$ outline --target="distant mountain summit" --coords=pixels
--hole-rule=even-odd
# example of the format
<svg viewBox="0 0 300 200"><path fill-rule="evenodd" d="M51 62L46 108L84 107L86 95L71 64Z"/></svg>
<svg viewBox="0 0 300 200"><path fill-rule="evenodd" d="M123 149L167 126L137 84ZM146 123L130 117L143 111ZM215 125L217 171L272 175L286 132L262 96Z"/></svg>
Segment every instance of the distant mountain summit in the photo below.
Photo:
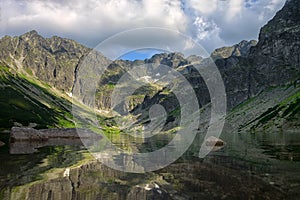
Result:
<svg viewBox="0 0 300 200"><path fill-rule="evenodd" d="M7 36L3 37L0 41L0 62L4 65L11 67L11 68L33 76L49 84L62 91L68 92L72 89L75 79L75 72L80 62L91 50L91 49L79 44L73 40L63 38L55 36L48 38L44 38L34 30L33 30L20 36L13 37ZM102 56L104 61L108 60Z"/></svg>
<svg viewBox="0 0 300 200"><path fill-rule="evenodd" d="M203 79L194 67L195 63L208 63L206 58L202 58L198 56L191 56L186 58L180 53L164 53L155 55L148 59L135 61L121 60L111 61L101 54L72 40L54 36L50 38L43 38L34 30L19 36L14 37L6 36L0 39L0 64L9 68L13 72L36 78L65 93L71 93L80 101L88 105L92 103L87 96L84 96L84 91L91 87L91 81L100 79L95 93L97 109L110 109L112 92L119 79L129 70L136 66L151 63L155 66L166 65L182 73L192 86L199 99L199 105L204 106L210 104L210 95ZM216 49L211 55L222 76L226 90L227 98L227 106L229 110L251 98L272 87L295 85L296 87L300 79L300 0L289 0L284 6L260 31L259 40L243 41L233 46ZM124 110L133 110L137 111L139 106L146 109L152 104L161 103L169 106L169 111L176 113L177 106L171 93L165 88L161 88L151 82L148 86L138 90L131 99L129 104L124 106ZM90 52L94 53L93 65L88 69L81 65L83 61ZM82 78L87 74L91 75L91 79ZM105 66L105 72L98 69Z"/></svg>
<svg viewBox="0 0 300 200"><path fill-rule="evenodd" d="M217 59L222 59L227 58L231 56L239 56L246 57L249 55L251 47L255 46L257 43L257 41L256 40L252 40L248 41L244 40L239 43L230 47L225 47L219 48L213 51L211 55L212 59L216 60Z"/></svg>

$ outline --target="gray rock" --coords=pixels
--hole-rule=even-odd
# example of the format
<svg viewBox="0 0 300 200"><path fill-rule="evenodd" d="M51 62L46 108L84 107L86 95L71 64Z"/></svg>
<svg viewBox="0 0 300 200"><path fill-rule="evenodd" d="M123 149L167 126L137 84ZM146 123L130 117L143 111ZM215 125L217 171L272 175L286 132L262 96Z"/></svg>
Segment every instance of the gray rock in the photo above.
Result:
<svg viewBox="0 0 300 200"><path fill-rule="evenodd" d="M253 40L248 41L244 40L239 43L235 45L229 47L225 47L219 48L213 51L211 54L212 59L215 59L213 60L228 58L232 56L236 56L247 57L251 51L249 50L257 44L257 41Z"/></svg>
<svg viewBox="0 0 300 200"><path fill-rule="evenodd" d="M127 199L133 200L150 199L164 200L173 199L166 191L161 188L157 187L159 185L149 184L144 184L141 186L136 186L131 189L127 197Z"/></svg>
<svg viewBox="0 0 300 200"><path fill-rule="evenodd" d="M20 141L42 141L52 139L57 139L59 138L64 139L62 138L69 139L81 139L92 138L96 138L100 139L102 137L101 136L91 131L84 129L69 128L59 129L45 129L37 130L32 128L26 127L13 127L11 130L10 136L10 140L11 142Z"/></svg>
<svg viewBox="0 0 300 200"><path fill-rule="evenodd" d="M0 52L1 62L13 68L33 76L51 85L60 90L67 92L71 92L76 77L76 73L79 71L78 66L82 59L92 50L79 44L73 40L62 38L55 36L48 38L44 38L35 31L34 30L20 36L12 37L6 36L0 39ZM104 63L107 59L99 53L97 56Z"/></svg>
<svg viewBox="0 0 300 200"><path fill-rule="evenodd" d="M23 127L23 125L22 124L18 122L15 122L13 123L15 127Z"/></svg>
<svg viewBox="0 0 300 200"><path fill-rule="evenodd" d="M124 73L134 66L151 63L156 66L161 64L169 66L181 72L194 88L195 92L199 99L200 108L210 103L210 97L205 83L201 76L193 67L193 62L206 63L207 59L198 58L194 56L185 59L181 53L165 53L154 55L151 59L131 61L120 60L112 62L96 51L91 54L94 64L89 68L80 65L85 57L91 50L71 40L55 37L44 39L35 30L18 37L5 36L0 41L0 51L1 63L7 64L12 68L20 69L63 91L72 92L74 97L89 106L95 103L92 95L82 92L87 91L96 92L96 107L102 109L110 109L111 101L110 96L114 86ZM254 41L243 41L234 46L217 49L212 55L221 74L226 88L228 111L248 99L257 95L269 87L298 83L300 77L300 1L292 0L286 2L285 6L261 29L258 44ZM167 110L171 112L177 108L178 102L170 99L174 98L174 94L162 95L168 88L164 91L144 90L132 98L130 105L121 105L124 111L133 111L137 114L142 113L152 105L158 103L167 106ZM98 66L107 66L107 73L103 74L98 86L93 86L91 83L98 79L98 75L102 73ZM83 79L83 75L89 75L89 79ZM175 121L169 119L168 122Z"/></svg>
<svg viewBox="0 0 300 200"><path fill-rule="evenodd" d="M205 141L205 144L208 146L224 146L225 144L226 143L222 140L213 136L208 137Z"/></svg>
<svg viewBox="0 0 300 200"><path fill-rule="evenodd" d="M268 87L273 86L293 83L300 79L300 44L299 46L300 38L300 1L294 0L286 2L284 7L276 14L274 18L267 23L261 30L259 36L259 41L255 48L252 49L249 56L252 63L253 68L251 69L252 73L251 77L252 81L251 88L252 93L257 93Z"/></svg>
<svg viewBox="0 0 300 200"><path fill-rule="evenodd" d="M30 123L29 122L28 127L33 128L37 126L39 124L35 123Z"/></svg>
<svg viewBox="0 0 300 200"><path fill-rule="evenodd" d="M32 128L26 127L12 127L10 135L10 141L12 142L16 141L33 140L46 140L48 139L47 136L43 136L39 131Z"/></svg>
<svg viewBox="0 0 300 200"><path fill-rule="evenodd" d="M0 147L5 145L5 143L1 141L0 142Z"/></svg>

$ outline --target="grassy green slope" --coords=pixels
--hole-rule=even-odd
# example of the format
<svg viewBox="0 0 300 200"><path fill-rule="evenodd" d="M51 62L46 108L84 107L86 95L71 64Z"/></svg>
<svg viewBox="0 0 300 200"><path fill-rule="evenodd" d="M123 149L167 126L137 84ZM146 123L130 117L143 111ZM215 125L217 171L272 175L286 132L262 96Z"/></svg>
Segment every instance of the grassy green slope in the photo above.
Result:
<svg viewBox="0 0 300 200"><path fill-rule="evenodd" d="M0 66L0 106L1 110L0 115L0 128L5 129L12 127L15 121L26 126L30 123L36 123L38 128L61 127L74 127L74 123L72 121L72 116L70 112L72 106L71 102L61 97L59 97L53 93L51 87L47 85L30 78L27 76L10 71L8 67Z"/></svg>
<svg viewBox="0 0 300 200"><path fill-rule="evenodd" d="M262 130L271 129L275 129L288 130L290 129L299 130L300 126L300 91L299 91L282 101L278 104L270 108L257 118L255 119L256 123L256 124L252 126L252 129L264 129Z"/></svg>
<svg viewBox="0 0 300 200"><path fill-rule="evenodd" d="M76 99L72 99L67 95L59 91L45 83L38 80L29 74L17 72L10 68L0 65L0 106L1 110L0 115L0 130L10 129L16 122L20 123L24 126L28 126L31 122L37 124L35 128L39 129L46 128L74 128L76 123L76 127L88 128L95 132L101 132L108 136L117 135L121 132L115 125L114 121L100 113L96 114L92 109L76 101ZM99 123L100 124L97 126L85 123L95 118L96 116ZM76 107L77 118L74 120L72 113L72 106ZM102 131L97 128L101 127Z"/></svg>
<svg viewBox="0 0 300 200"><path fill-rule="evenodd" d="M230 126L232 130L237 130L237 128L240 132L249 131L289 131L295 131L299 130L300 126L300 87L296 85L290 85L288 86L284 86L272 87L258 95L246 101L235 108L228 114L227 118L227 122Z"/></svg>

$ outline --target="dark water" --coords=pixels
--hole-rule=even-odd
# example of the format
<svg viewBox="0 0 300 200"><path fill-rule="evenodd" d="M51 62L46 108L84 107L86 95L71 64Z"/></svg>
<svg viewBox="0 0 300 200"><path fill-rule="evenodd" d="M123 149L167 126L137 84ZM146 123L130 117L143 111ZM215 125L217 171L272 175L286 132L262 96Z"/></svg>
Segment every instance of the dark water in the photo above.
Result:
<svg viewBox="0 0 300 200"><path fill-rule="evenodd" d="M257 188L265 188L272 187L270 194L274 191L286 196L283 198L294 199L300 194L300 132L289 132L281 133L258 133L254 134L222 133L221 138L227 143L220 151L212 152L206 157L202 159L197 158L196 146L193 148L192 153L187 153L174 164L155 173L160 175L166 173L173 177L177 177L176 181L170 180L176 186L177 184L184 197L198 199L203 199L206 195L218 198L213 191L218 191L215 187L222 188L223 195L229 194L229 197L239 197L241 190L240 184L258 184ZM34 181L44 179L41 175L48 170L55 168L66 168L78 162L83 159L84 147L77 145L66 145L42 147L32 154L17 154L13 155L9 153L9 145L0 147L0 192L0 199L5 196L3 192L9 188L12 193L14 187L30 183ZM89 178L88 182L100 185L121 177L126 181L136 184L150 174L140 175L114 175L118 173L113 170L106 169L108 171L106 175L101 174L90 179L90 173L96 174L98 170L91 172L87 172ZM232 188L227 188L228 183L227 179L236 183L236 191ZM130 142L132 148L139 150L140 146L134 142ZM257 189L259 195L269 195L265 191ZM166 138L162 137L160 146L168 142ZM127 192L131 186L128 182L124 186ZM1 140L7 141L6 135L2 133ZM254 191L248 186L249 190L247 194L251 195ZM116 188L112 187L112 193L117 192ZM148 146L149 151L153 145ZM208 185L214 183L214 187ZM192 187L183 186L188 184ZM125 192L121 189L120 194ZM122 142L127 139L123 138ZM181 172L178 168L182 168Z"/></svg>
<svg viewBox="0 0 300 200"><path fill-rule="evenodd" d="M11 155L5 147L1 147L0 160L1 160L0 169L0 189L7 187L16 186L28 183L37 180L42 179L41 174L50 169L55 168L67 167L68 166L74 164L82 159L82 156L80 152L81 147L69 146L54 146L48 147L41 148L36 152L32 154Z"/></svg>
<svg viewBox="0 0 300 200"><path fill-rule="evenodd" d="M210 162L238 170L247 171L279 189L285 194L287 199L298 199L300 192L300 131L296 131L294 132L283 132L261 133L243 133L236 134L232 133L222 134L221 138L225 140L227 144L221 151L215 152L206 158L207 162Z"/></svg>

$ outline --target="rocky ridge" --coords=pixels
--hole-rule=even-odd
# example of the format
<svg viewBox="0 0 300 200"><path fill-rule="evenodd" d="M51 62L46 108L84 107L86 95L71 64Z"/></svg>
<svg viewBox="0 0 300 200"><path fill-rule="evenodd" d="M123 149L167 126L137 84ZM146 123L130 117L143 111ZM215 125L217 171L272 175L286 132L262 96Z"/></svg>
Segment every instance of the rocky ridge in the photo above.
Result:
<svg viewBox="0 0 300 200"><path fill-rule="evenodd" d="M253 93L257 93L268 87L285 84L292 84L299 79L300 75L300 19L299 21L300 2L296 0L291 0L286 2L284 6L260 31L258 43L255 48L252 48L249 57L252 66L251 70L252 74L251 80L256 82L252 84L250 89Z"/></svg>
<svg viewBox="0 0 300 200"><path fill-rule="evenodd" d="M244 40L239 43L229 47L225 47L219 48L213 51L211 54L212 59L214 59L214 60L227 58L233 56L240 56L245 57L249 56L250 50L253 47L257 45L257 41L256 40L252 40L248 41Z"/></svg>
<svg viewBox="0 0 300 200"><path fill-rule="evenodd" d="M35 30L33 30L22 35L13 37L7 36L3 37L0 41L0 56L2 65L9 66L17 71L30 75L39 79L62 91L67 92L71 92L75 79L75 75L78 70L77 68L82 59L92 50L72 40L55 36L48 38L44 38L38 34ZM98 58L104 63L108 60L99 53Z"/></svg>
<svg viewBox="0 0 300 200"><path fill-rule="evenodd" d="M102 74L99 85L93 88L96 92L96 105L98 109L110 109L111 100L110 95L118 81L126 72L135 66L152 63L153 66L164 65L169 66L183 74L193 87L199 100L199 104L202 108L210 102L209 92L203 79L193 66L195 62L202 63L207 62L208 58L192 57L185 58L181 53L158 54L149 59L132 61L118 60L112 62L99 53L94 52L95 64L87 70L84 66L79 67L83 59L92 50L79 44L74 41L57 37L43 38L35 30L18 37L12 37L6 36L0 40L0 49L1 63L39 79L62 91L70 93L79 100L89 106L93 104L88 96L84 96L84 91L92 87L89 83L100 74ZM296 83L300 76L299 23L299 1L288 1L280 12L261 29L258 44L254 41L243 41L236 45L218 49L212 53L212 57L220 71L226 88L228 110L257 95L267 88ZM141 108L145 110L154 104L161 103L170 107L170 113L177 109L177 102L169 99L174 95L168 91L168 87L161 88L151 83L134 94L129 104L124 106L124 110L142 112ZM99 65L108 67L105 72L99 70ZM89 79L81 79L82 75L90 75Z"/></svg>

